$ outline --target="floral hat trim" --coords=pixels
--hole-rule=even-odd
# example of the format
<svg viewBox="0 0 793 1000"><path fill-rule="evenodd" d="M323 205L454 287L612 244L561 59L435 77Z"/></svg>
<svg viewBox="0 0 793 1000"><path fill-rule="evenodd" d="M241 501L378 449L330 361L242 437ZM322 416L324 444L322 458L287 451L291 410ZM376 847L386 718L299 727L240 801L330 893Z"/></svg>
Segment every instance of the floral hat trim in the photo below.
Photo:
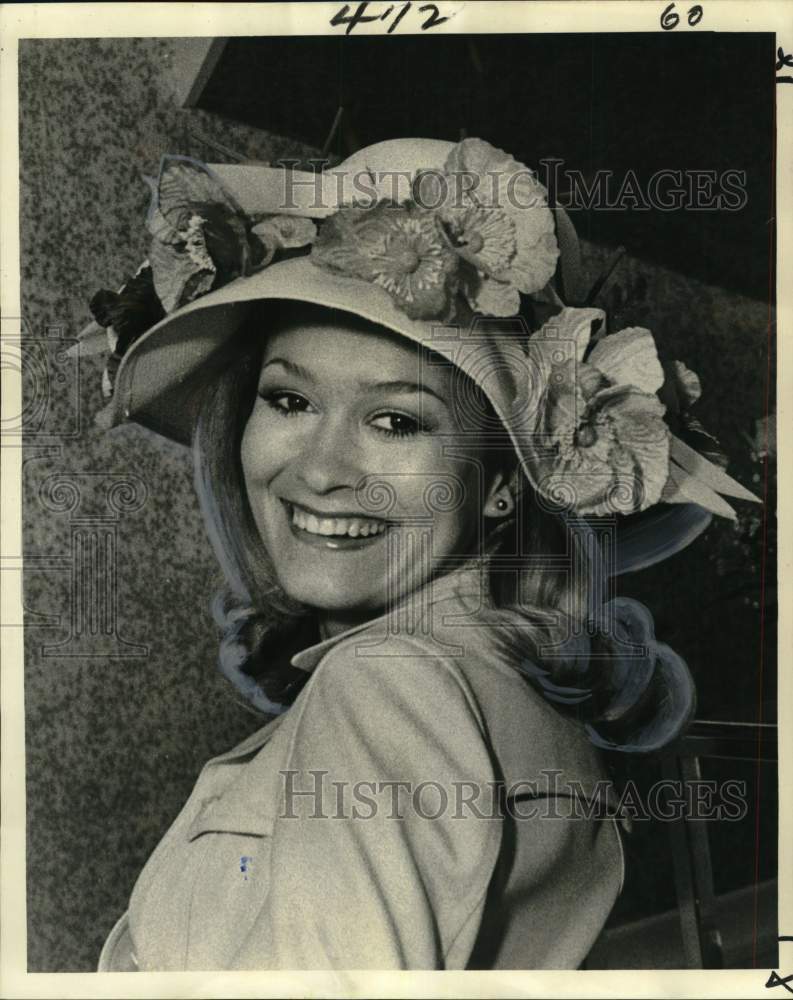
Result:
<svg viewBox="0 0 793 1000"><path fill-rule="evenodd" d="M720 494L752 501L760 501L724 471L727 461L717 442L690 412L701 393L699 378L679 360L661 364L651 331L638 326L606 334L606 313L595 308L564 308L528 338L528 353L540 375L540 397L533 431L527 444L527 460L533 481L541 494L585 516L602 516L640 512L659 503L695 503L716 514L735 519L735 512ZM574 344L574 357L559 351L559 344ZM694 449L693 444L707 451L711 461Z"/></svg>
<svg viewBox="0 0 793 1000"><path fill-rule="evenodd" d="M153 193L146 224L150 236L149 257L117 292L100 290L88 304L94 319L80 334L80 354L111 353L103 377L104 398L112 397L115 374L123 356L141 335L170 313L209 292L270 265L279 252L305 247L316 237L317 229L312 219L274 214L245 215L210 168L188 157L164 156L158 179L144 178Z"/></svg>
<svg viewBox="0 0 793 1000"><path fill-rule="evenodd" d="M141 335L168 315L209 292L291 256L307 255L314 266L380 286L410 320L449 322L472 313L494 317L514 317L521 309L521 296L529 296L542 309L561 309L528 338L527 350L542 375L527 466L537 491L582 516L635 513L658 503L695 503L714 513L735 519L735 512L720 494L760 502L724 471L726 461L715 440L689 412L701 394L700 379L681 362L660 363L651 331L637 327L607 334L604 310L564 307L553 285L560 254L555 222L544 187L526 167L481 139L470 138L453 145L441 171L417 171L406 201L382 198L369 205L351 201L323 219L276 212L244 212L212 169L190 157L164 156L157 179L144 177L153 194L146 221L150 240L148 258L117 292L101 289L89 302L94 321L80 333L79 354L108 353L102 384L104 398L112 398L116 373L125 354ZM418 189L437 182L452 184L463 175L470 180L431 209ZM476 180L503 178L497 197L481 198ZM575 343L575 356L559 360L558 338ZM113 407L109 404L95 418L101 427L110 427Z"/></svg>
<svg viewBox="0 0 793 1000"><path fill-rule="evenodd" d="M419 170L413 181L413 198L401 204L385 199L371 207L344 206L326 221L312 248L312 260L321 266L379 284L389 292L397 306L413 319L452 321L455 315L460 294L472 311L491 316L513 317L520 310L520 294L530 295L544 289L555 273L559 255L553 215L547 204L546 190L524 165L479 139L465 139L452 148L441 173ZM455 187L455 198L428 198L427 183L449 190L456 178L465 177L477 182L496 175L502 182L489 199L478 195L479 183ZM437 209L420 207L428 201L438 202Z"/></svg>

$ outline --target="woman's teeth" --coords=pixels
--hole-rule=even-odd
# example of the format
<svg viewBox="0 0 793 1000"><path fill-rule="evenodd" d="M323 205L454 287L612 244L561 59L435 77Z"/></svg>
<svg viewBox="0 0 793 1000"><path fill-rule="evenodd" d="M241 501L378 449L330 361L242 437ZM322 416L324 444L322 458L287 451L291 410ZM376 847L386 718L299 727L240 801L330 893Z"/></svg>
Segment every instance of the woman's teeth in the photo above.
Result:
<svg viewBox="0 0 793 1000"><path fill-rule="evenodd" d="M326 536L337 536L364 537L376 535L385 531L386 526L385 522L355 518L320 518L292 506L292 523L299 528L310 533Z"/></svg>

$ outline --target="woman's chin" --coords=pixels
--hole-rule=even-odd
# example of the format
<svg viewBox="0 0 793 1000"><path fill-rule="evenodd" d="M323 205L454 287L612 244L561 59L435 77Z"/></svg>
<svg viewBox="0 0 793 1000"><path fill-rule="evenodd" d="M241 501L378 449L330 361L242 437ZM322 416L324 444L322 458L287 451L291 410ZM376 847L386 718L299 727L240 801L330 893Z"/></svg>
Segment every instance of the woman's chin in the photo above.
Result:
<svg viewBox="0 0 793 1000"><path fill-rule="evenodd" d="M288 576L281 578L281 585L288 596L293 600L320 613L332 615L336 613L340 615L354 617L359 615L364 620L375 616L384 605L386 598L381 585L369 591L356 586L340 586L337 582L327 578L318 580L316 575L311 579L295 579Z"/></svg>

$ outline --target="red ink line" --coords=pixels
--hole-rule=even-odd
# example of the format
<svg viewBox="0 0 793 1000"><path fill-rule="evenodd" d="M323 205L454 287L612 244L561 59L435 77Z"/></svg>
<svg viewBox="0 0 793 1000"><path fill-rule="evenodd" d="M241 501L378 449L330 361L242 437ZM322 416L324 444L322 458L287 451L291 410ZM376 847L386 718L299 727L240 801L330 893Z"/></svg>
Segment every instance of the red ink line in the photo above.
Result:
<svg viewBox="0 0 793 1000"><path fill-rule="evenodd" d="M776 262L774 258L776 197L775 185L776 175L776 93L774 88L772 128L771 171L771 224L769 228L769 278L766 379L765 386L765 431L761 565L760 576L760 657L758 679L758 715L755 811L755 848L752 949L752 967L757 968L758 917L759 901L760 824L761 753L763 710L763 684L765 639L765 600L767 561L768 512L769 434L771 366L773 315L773 294L775 267Z"/></svg>

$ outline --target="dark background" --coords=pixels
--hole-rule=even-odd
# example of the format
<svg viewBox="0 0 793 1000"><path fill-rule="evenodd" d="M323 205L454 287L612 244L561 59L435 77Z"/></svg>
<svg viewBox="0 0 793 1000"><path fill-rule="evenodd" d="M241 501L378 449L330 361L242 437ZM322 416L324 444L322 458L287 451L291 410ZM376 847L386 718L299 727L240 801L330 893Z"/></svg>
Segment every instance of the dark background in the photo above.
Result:
<svg viewBox="0 0 793 1000"><path fill-rule="evenodd" d="M328 152L340 155L384 139L420 135L457 141L462 133L481 136L537 169L540 159L559 158L589 179L598 171L613 171L615 196L628 169L644 182L658 169L744 171L748 202L744 211L599 211L573 213L579 235L597 243L627 244L631 252L705 280L763 299L769 295L769 234L775 41L771 34L710 36L706 34L655 34L554 35L392 36L376 40L357 37L231 38L200 98L199 106L322 147L340 104L345 116Z"/></svg>
<svg viewBox="0 0 793 1000"><path fill-rule="evenodd" d="M620 242L629 250L603 296L614 327L646 324L669 352L700 374L704 390L697 414L731 457L730 473L767 501L767 508L737 502L738 522L717 519L691 547L661 566L620 580L620 592L644 600L655 616L657 634L687 660L698 684L700 719L775 720L776 564L774 462L765 463L766 435L757 422L773 411L772 156L774 38L769 35L656 35L231 39L195 110L178 108L173 83L177 39L27 40L20 43L21 238L25 341L49 374L45 403L26 424L24 487L29 970L90 970L148 855L185 800L203 763L261 725L232 699L214 670L217 638L207 607L218 580L193 497L188 454L133 425L105 435L91 424L101 402L99 361L65 362L57 349L89 320L87 302L99 287L115 288L144 258L147 191L139 175L153 172L166 151L218 162L217 143L255 160L318 156L339 104L346 110L329 152L336 158L376 140L409 134L458 139L462 130L501 146L532 167L552 155L589 177L600 168L645 179L656 169L746 170L747 205L739 212L573 212L591 282ZM108 512L102 483L133 478L144 487L138 509L115 514L117 635L132 646L75 643L71 613L88 571L73 547L80 518ZM752 764L724 764L719 776L746 779L749 813L741 823L720 825L711 837L717 890L726 891L774 876L776 868L776 774ZM631 841L629 880L614 919L632 919L675 906L665 831L638 829ZM53 509L51 475L71 481L81 500L79 510ZM35 365L23 372L30 399L39 391Z"/></svg>

